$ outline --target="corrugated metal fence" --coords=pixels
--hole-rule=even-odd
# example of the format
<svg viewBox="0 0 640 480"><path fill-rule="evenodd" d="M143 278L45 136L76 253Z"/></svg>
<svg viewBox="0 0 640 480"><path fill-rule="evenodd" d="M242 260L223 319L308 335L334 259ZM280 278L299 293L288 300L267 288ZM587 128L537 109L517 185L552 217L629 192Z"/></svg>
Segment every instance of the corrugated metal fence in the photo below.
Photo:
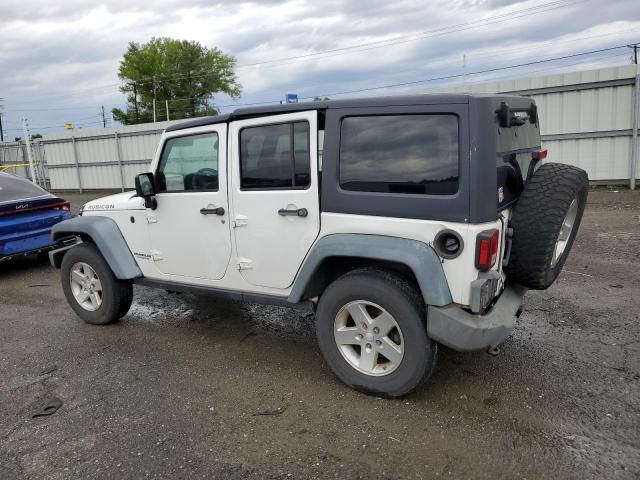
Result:
<svg viewBox="0 0 640 480"><path fill-rule="evenodd" d="M580 166L587 171L591 180L609 183L630 183L632 167L639 173L637 146L638 114L634 110L637 89L634 85L639 79L637 66L626 66L556 75L446 88L437 91L483 93L510 93L534 97L539 107L543 144L549 151L549 160ZM50 180L50 188L54 190L84 190L127 189L133 188L135 174L147 171L163 129L176 122L155 123L97 130L80 130L47 137L33 143L37 178ZM9 164L25 164L27 159L23 143L2 143L0 147L0 168ZM18 167L15 171L28 177L28 168Z"/></svg>
<svg viewBox="0 0 640 480"><path fill-rule="evenodd" d="M148 124L70 133L56 137L48 137L41 142L44 146L47 166L52 190L134 189L134 175L148 170L163 130L174 122L160 122L155 124Z"/></svg>
<svg viewBox="0 0 640 480"><path fill-rule="evenodd" d="M0 171L12 173L21 176L30 178L30 172L25 142L6 142L0 144ZM44 145L35 140L32 144L32 150L34 166L34 172L37 183L45 188L50 187L47 169L44 160Z"/></svg>

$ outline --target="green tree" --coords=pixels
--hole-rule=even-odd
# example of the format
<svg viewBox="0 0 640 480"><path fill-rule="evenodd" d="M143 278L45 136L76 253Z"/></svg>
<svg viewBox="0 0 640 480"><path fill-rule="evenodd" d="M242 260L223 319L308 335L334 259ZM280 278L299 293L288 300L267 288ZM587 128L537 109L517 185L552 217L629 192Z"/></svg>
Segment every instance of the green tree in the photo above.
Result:
<svg viewBox="0 0 640 480"><path fill-rule="evenodd" d="M215 93L224 93L235 99L240 96L241 88L234 71L235 58L222 52L217 48L208 49L197 42L167 38L154 38L146 44L131 42L120 64L118 75L123 82L120 91L127 95L127 106L124 111L115 107L112 111L114 119L124 124L135 124L153 121L153 99L156 98L156 119L166 120L165 100L169 102L169 112L170 120L217 114L217 110L212 104Z"/></svg>

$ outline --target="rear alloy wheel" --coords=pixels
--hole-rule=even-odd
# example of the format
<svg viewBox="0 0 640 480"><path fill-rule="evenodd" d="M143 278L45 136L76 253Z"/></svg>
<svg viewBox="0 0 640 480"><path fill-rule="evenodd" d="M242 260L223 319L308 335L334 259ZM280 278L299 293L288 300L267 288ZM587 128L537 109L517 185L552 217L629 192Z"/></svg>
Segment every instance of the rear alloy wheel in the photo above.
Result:
<svg viewBox="0 0 640 480"><path fill-rule="evenodd" d="M61 275L63 290L68 303L79 317L89 324L103 325L115 322L127 313L132 303L133 289L131 282L117 279L95 245L88 243L83 243L70 249L63 257L61 267Z"/></svg>
<svg viewBox="0 0 640 480"><path fill-rule="evenodd" d="M390 374L400 365L404 354L404 343L399 325L389 313L377 304L364 300L356 300L342 307L336 316L334 324L334 337L339 350L343 357L352 367L361 372L368 375L378 376Z"/></svg>
<svg viewBox="0 0 640 480"><path fill-rule="evenodd" d="M386 397L398 397L408 394L428 379L436 364L437 344L428 337L426 331L426 312L423 300L414 287L403 278L390 272L371 268L352 271L339 278L327 287L320 298L316 314L316 332L320 348L328 364L339 379L352 388L365 393Z"/></svg>

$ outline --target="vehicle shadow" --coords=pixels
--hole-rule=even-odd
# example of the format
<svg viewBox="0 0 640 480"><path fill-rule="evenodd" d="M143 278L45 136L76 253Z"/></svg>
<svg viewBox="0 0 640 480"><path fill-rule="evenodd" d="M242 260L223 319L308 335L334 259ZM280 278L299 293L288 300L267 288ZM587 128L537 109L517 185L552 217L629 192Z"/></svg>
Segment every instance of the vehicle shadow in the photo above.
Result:
<svg viewBox="0 0 640 480"><path fill-rule="evenodd" d="M27 271L34 271L49 268L49 260L47 254L38 254L15 258L8 260L0 261L0 278L6 276L10 276L17 273Z"/></svg>

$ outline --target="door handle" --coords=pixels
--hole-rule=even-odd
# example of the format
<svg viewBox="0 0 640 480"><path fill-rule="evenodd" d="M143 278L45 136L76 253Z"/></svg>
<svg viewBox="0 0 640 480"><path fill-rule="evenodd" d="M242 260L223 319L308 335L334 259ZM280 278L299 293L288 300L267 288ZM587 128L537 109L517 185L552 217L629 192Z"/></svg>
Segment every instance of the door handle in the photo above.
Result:
<svg viewBox="0 0 640 480"><path fill-rule="evenodd" d="M220 216L225 214L225 211L223 207L220 207L216 208L202 208L200 209L200 213L204 215L212 215L210 214L220 215Z"/></svg>
<svg viewBox="0 0 640 480"><path fill-rule="evenodd" d="M278 210L278 214L282 216L290 216L307 217L309 211L305 208L295 209L286 209L282 208Z"/></svg>

